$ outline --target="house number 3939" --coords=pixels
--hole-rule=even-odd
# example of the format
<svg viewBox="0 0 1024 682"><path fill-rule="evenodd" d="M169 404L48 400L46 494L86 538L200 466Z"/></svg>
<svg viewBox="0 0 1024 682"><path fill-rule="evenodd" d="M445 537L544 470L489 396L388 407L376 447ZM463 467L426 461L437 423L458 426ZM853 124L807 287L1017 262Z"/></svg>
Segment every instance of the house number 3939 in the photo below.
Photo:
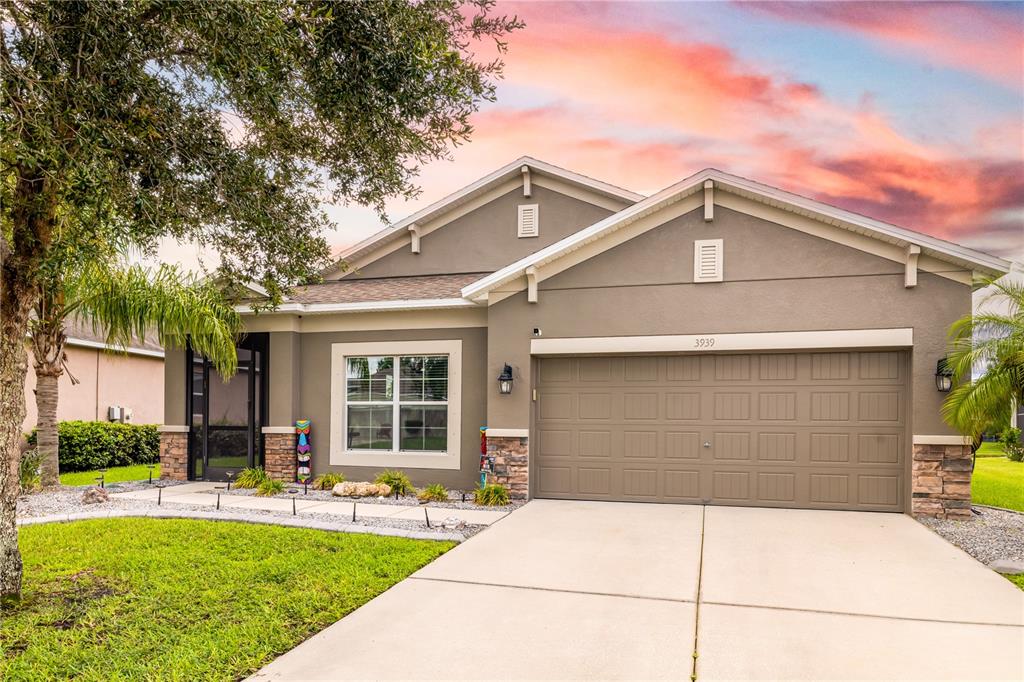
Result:
<svg viewBox="0 0 1024 682"><path fill-rule="evenodd" d="M697 337L695 340L695 348L709 348L714 346L715 342L714 337Z"/></svg>

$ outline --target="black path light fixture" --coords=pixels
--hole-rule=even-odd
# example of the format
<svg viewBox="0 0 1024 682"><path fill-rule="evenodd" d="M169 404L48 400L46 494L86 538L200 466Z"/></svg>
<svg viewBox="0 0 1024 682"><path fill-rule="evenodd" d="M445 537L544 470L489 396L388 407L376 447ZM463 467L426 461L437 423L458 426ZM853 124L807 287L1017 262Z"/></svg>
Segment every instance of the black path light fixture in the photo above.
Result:
<svg viewBox="0 0 1024 682"><path fill-rule="evenodd" d="M503 368L501 374L497 377L500 394L507 395L511 393L514 380L512 367L506 363Z"/></svg>
<svg viewBox="0 0 1024 682"><path fill-rule="evenodd" d="M950 366L947 358L942 358L937 361L935 377L936 388L940 392L946 393L950 391L952 387L954 374L953 370Z"/></svg>

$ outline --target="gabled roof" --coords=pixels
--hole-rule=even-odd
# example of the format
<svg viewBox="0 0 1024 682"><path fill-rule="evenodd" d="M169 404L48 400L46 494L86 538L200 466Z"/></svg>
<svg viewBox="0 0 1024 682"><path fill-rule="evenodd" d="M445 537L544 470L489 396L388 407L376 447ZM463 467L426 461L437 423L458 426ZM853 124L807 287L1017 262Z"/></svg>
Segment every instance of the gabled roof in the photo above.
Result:
<svg viewBox="0 0 1024 682"><path fill-rule="evenodd" d="M463 288L461 294L468 299L475 299L509 282L525 276L528 268L538 268L703 189L705 181L712 180L716 191L721 190L815 219L828 224L882 240L903 247L913 244L919 246L924 253L958 265L966 269L990 275L1000 275L1011 269L1009 261L943 240L873 219L767 185L709 168L701 171L673 185L555 243L501 269Z"/></svg>
<svg viewBox="0 0 1024 682"><path fill-rule="evenodd" d="M643 199L642 195L527 156L523 156L457 191L397 222L343 251L338 258L338 262L355 260L394 240L407 235L407 228L411 225L432 220L468 202L498 185L520 176L523 166L528 167L531 172L549 176L587 189L599 195L633 204ZM337 266L337 262L322 274L333 272Z"/></svg>

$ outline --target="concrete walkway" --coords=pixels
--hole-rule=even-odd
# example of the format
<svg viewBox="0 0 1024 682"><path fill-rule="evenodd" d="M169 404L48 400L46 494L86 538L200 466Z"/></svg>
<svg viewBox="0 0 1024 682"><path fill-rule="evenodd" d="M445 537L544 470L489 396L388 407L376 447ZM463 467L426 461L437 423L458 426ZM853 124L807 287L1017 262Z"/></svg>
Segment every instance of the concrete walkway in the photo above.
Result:
<svg viewBox="0 0 1024 682"><path fill-rule="evenodd" d="M360 501L356 503L344 498L329 500L304 498L301 492L297 494L283 494L273 497L264 497L220 494L220 509L273 511L288 513L292 511L293 499L297 514L330 514L351 521L355 505L356 517L393 518L399 520L424 521L425 508L432 522L439 523L448 518L456 517L468 524L489 525L504 517L509 512L480 509L457 509L443 508L432 505L391 505ZM155 501L160 496L162 505L189 505L214 509L217 505L217 491L226 484L210 482L196 482L164 487L161 493L156 487L129 492L110 494L111 499L129 499Z"/></svg>
<svg viewBox="0 0 1024 682"><path fill-rule="evenodd" d="M888 514L557 501L533 501L262 669L253 679L672 679L724 680L739 679L1024 679L1024 593L905 515Z"/></svg>

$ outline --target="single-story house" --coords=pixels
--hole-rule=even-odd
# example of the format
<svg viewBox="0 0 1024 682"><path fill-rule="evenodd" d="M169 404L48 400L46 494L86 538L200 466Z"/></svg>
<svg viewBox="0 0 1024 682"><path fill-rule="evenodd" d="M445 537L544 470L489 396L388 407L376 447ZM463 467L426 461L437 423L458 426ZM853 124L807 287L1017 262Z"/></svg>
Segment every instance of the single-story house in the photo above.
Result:
<svg viewBox="0 0 1024 682"><path fill-rule="evenodd" d="M59 397L57 411L57 420L122 421L143 424L161 424L164 419L164 385L163 348L152 338L136 339L126 348L107 344L103 335L96 333L90 325L73 318L66 325L66 369L58 381ZM30 344L25 389L26 415L22 425L23 432L30 432L37 424L35 388L36 384L32 352Z"/></svg>
<svg viewBox="0 0 1024 682"><path fill-rule="evenodd" d="M940 419L948 327L971 310L972 278L1001 274L1010 264L999 258L709 168L648 197L524 156L350 248L320 284L298 287L274 313L245 314L247 334L239 346L242 371L226 385L190 349L167 350L162 474L171 478L219 478L243 464L262 464L275 476L295 478L295 420L311 419L312 474L339 470L351 480L367 480L384 468L405 470L416 483L470 489L483 476L509 487L516 497L691 503L884 511L969 517L970 447Z"/></svg>

